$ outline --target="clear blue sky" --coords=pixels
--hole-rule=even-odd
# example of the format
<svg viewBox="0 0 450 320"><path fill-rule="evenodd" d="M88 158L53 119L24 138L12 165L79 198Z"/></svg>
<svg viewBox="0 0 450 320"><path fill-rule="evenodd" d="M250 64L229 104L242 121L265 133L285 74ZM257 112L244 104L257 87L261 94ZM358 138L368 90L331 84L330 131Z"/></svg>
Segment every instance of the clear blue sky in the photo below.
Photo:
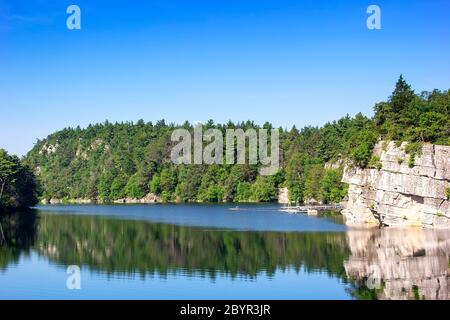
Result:
<svg viewBox="0 0 450 320"><path fill-rule="evenodd" d="M192 1L186 0L130 1L88 1L0 0L0 147L19 155L25 154L37 140L61 128L105 121L135 121L141 118L151 122L163 118L168 122L203 121L210 119L221 122L252 119L259 123L266 121L285 127L323 124L349 113L353 115L360 111L371 116L373 105L389 96L398 77L401 72L417 91L450 88L450 0L418 1L358 1L314 0L305 1L227 0ZM366 25L366 8L371 4L379 4L382 14L382 30L367 30ZM80 5L82 29L70 31L66 27L66 7L71 4Z"/></svg>

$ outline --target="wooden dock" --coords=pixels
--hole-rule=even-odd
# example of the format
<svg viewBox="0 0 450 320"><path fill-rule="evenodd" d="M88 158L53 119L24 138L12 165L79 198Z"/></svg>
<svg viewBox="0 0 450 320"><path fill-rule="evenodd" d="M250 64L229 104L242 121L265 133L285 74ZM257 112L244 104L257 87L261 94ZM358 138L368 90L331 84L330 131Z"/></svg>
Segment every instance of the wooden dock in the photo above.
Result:
<svg viewBox="0 0 450 320"><path fill-rule="evenodd" d="M239 206L228 208L228 210L233 211L274 211L292 213L290 214L299 213L305 213L309 215L317 215L319 211L335 210L339 210L343 209L343 206L339 204L332 205L315 205L293 206L289 206L281 207L277 206L265 208L263 207L239 207Z"/></svg>
<svg viewBox="0 0 450 320"><path fill-rule="evenodd" d="M303 213L314 214L314 213L319 211L336 210L342 210L343 206L339 204L336 204L332 205L314 205L294 206L289 206L281 208L280 211L284 212L293 213Z"/></svg>

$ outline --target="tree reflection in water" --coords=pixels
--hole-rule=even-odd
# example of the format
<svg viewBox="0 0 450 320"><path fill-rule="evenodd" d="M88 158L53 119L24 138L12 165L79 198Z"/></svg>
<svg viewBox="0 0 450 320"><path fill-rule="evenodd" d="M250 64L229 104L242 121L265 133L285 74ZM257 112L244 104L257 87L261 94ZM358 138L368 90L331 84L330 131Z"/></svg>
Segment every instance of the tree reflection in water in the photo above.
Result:
<svg viewBox="0 0 450 320"><path fill-rule="evenodd" d="M36 237L37 215L32 209L21 213L0 213L0 223L2 227L3 235L0 236L0 270L4 269L11 263L16 263L18 260L21 254L28 254L30 249L33 245Z"/></svg>
<svg viewBox="0 0 450 320"><path fill-rule="evenodd" d="M181 271L187 274L195 273L213 277L219 272L232 276L241 276L254 277L262 271L270 276L278 269L294 268L298 270L302 267L309 271L323 271L333 275L344 275L343 259L348 256L345 233L311 233L240 231L199 228L132 220L120 220L103 217L56 215L44 215L40 219L38 236L35 247L40 253L60 263L85 265L93 269L113 273L138 273L143 276L150 273L165 275L170 272Z"/></svg>
<svg viewBox="0 0 450 320"><path fill-rule="evenodd" d="M95 271L113 275L117 274L146 276L156 274L162 276L172 273L181 273L186 276L197 275L214 278L220 273L232 278L239 277L257 278L264 271L269 278L276 270L303 269L309 272L322 272L350 283L349 294L358 299L448 299L450 232L442 230L389 229L353 230L332 233L239 231L199 228L132 220L123 220L94 216L38 214L30 212L4 215L0 217L7 241L0 246L0 269L17 262L21 254L28 254L31 249L59 265L79 265ZM375 280L376 287L370 285L370 280Z"/></svg>

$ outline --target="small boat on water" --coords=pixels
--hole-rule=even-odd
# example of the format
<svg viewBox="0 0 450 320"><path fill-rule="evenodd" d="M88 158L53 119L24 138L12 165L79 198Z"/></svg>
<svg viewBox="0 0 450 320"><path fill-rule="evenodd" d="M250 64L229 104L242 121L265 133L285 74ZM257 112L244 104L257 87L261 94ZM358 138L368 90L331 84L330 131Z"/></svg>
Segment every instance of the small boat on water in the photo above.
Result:
<svg viewBox="0 0 450 320"><path fill-rule="evenodd" d="M239 209L240 211L239 206L235 206L237 207L229 208L229 210L234 211L239 211Z"/></svg>

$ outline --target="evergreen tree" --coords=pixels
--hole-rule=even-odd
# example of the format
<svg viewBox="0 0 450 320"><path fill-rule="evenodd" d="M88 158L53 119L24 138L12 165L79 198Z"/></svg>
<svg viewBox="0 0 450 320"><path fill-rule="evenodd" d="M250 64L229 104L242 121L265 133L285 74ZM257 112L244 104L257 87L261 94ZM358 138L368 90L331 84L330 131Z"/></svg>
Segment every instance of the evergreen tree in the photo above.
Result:
<svg viewBox="0 0 450 320"><path fill-rule="evenodd" d="M37 201L36 192L37 186L32 171L27 167L23 165L17 157L8 155L6 151L0 148L0 209L29 207L35 205Z"/></svg>

